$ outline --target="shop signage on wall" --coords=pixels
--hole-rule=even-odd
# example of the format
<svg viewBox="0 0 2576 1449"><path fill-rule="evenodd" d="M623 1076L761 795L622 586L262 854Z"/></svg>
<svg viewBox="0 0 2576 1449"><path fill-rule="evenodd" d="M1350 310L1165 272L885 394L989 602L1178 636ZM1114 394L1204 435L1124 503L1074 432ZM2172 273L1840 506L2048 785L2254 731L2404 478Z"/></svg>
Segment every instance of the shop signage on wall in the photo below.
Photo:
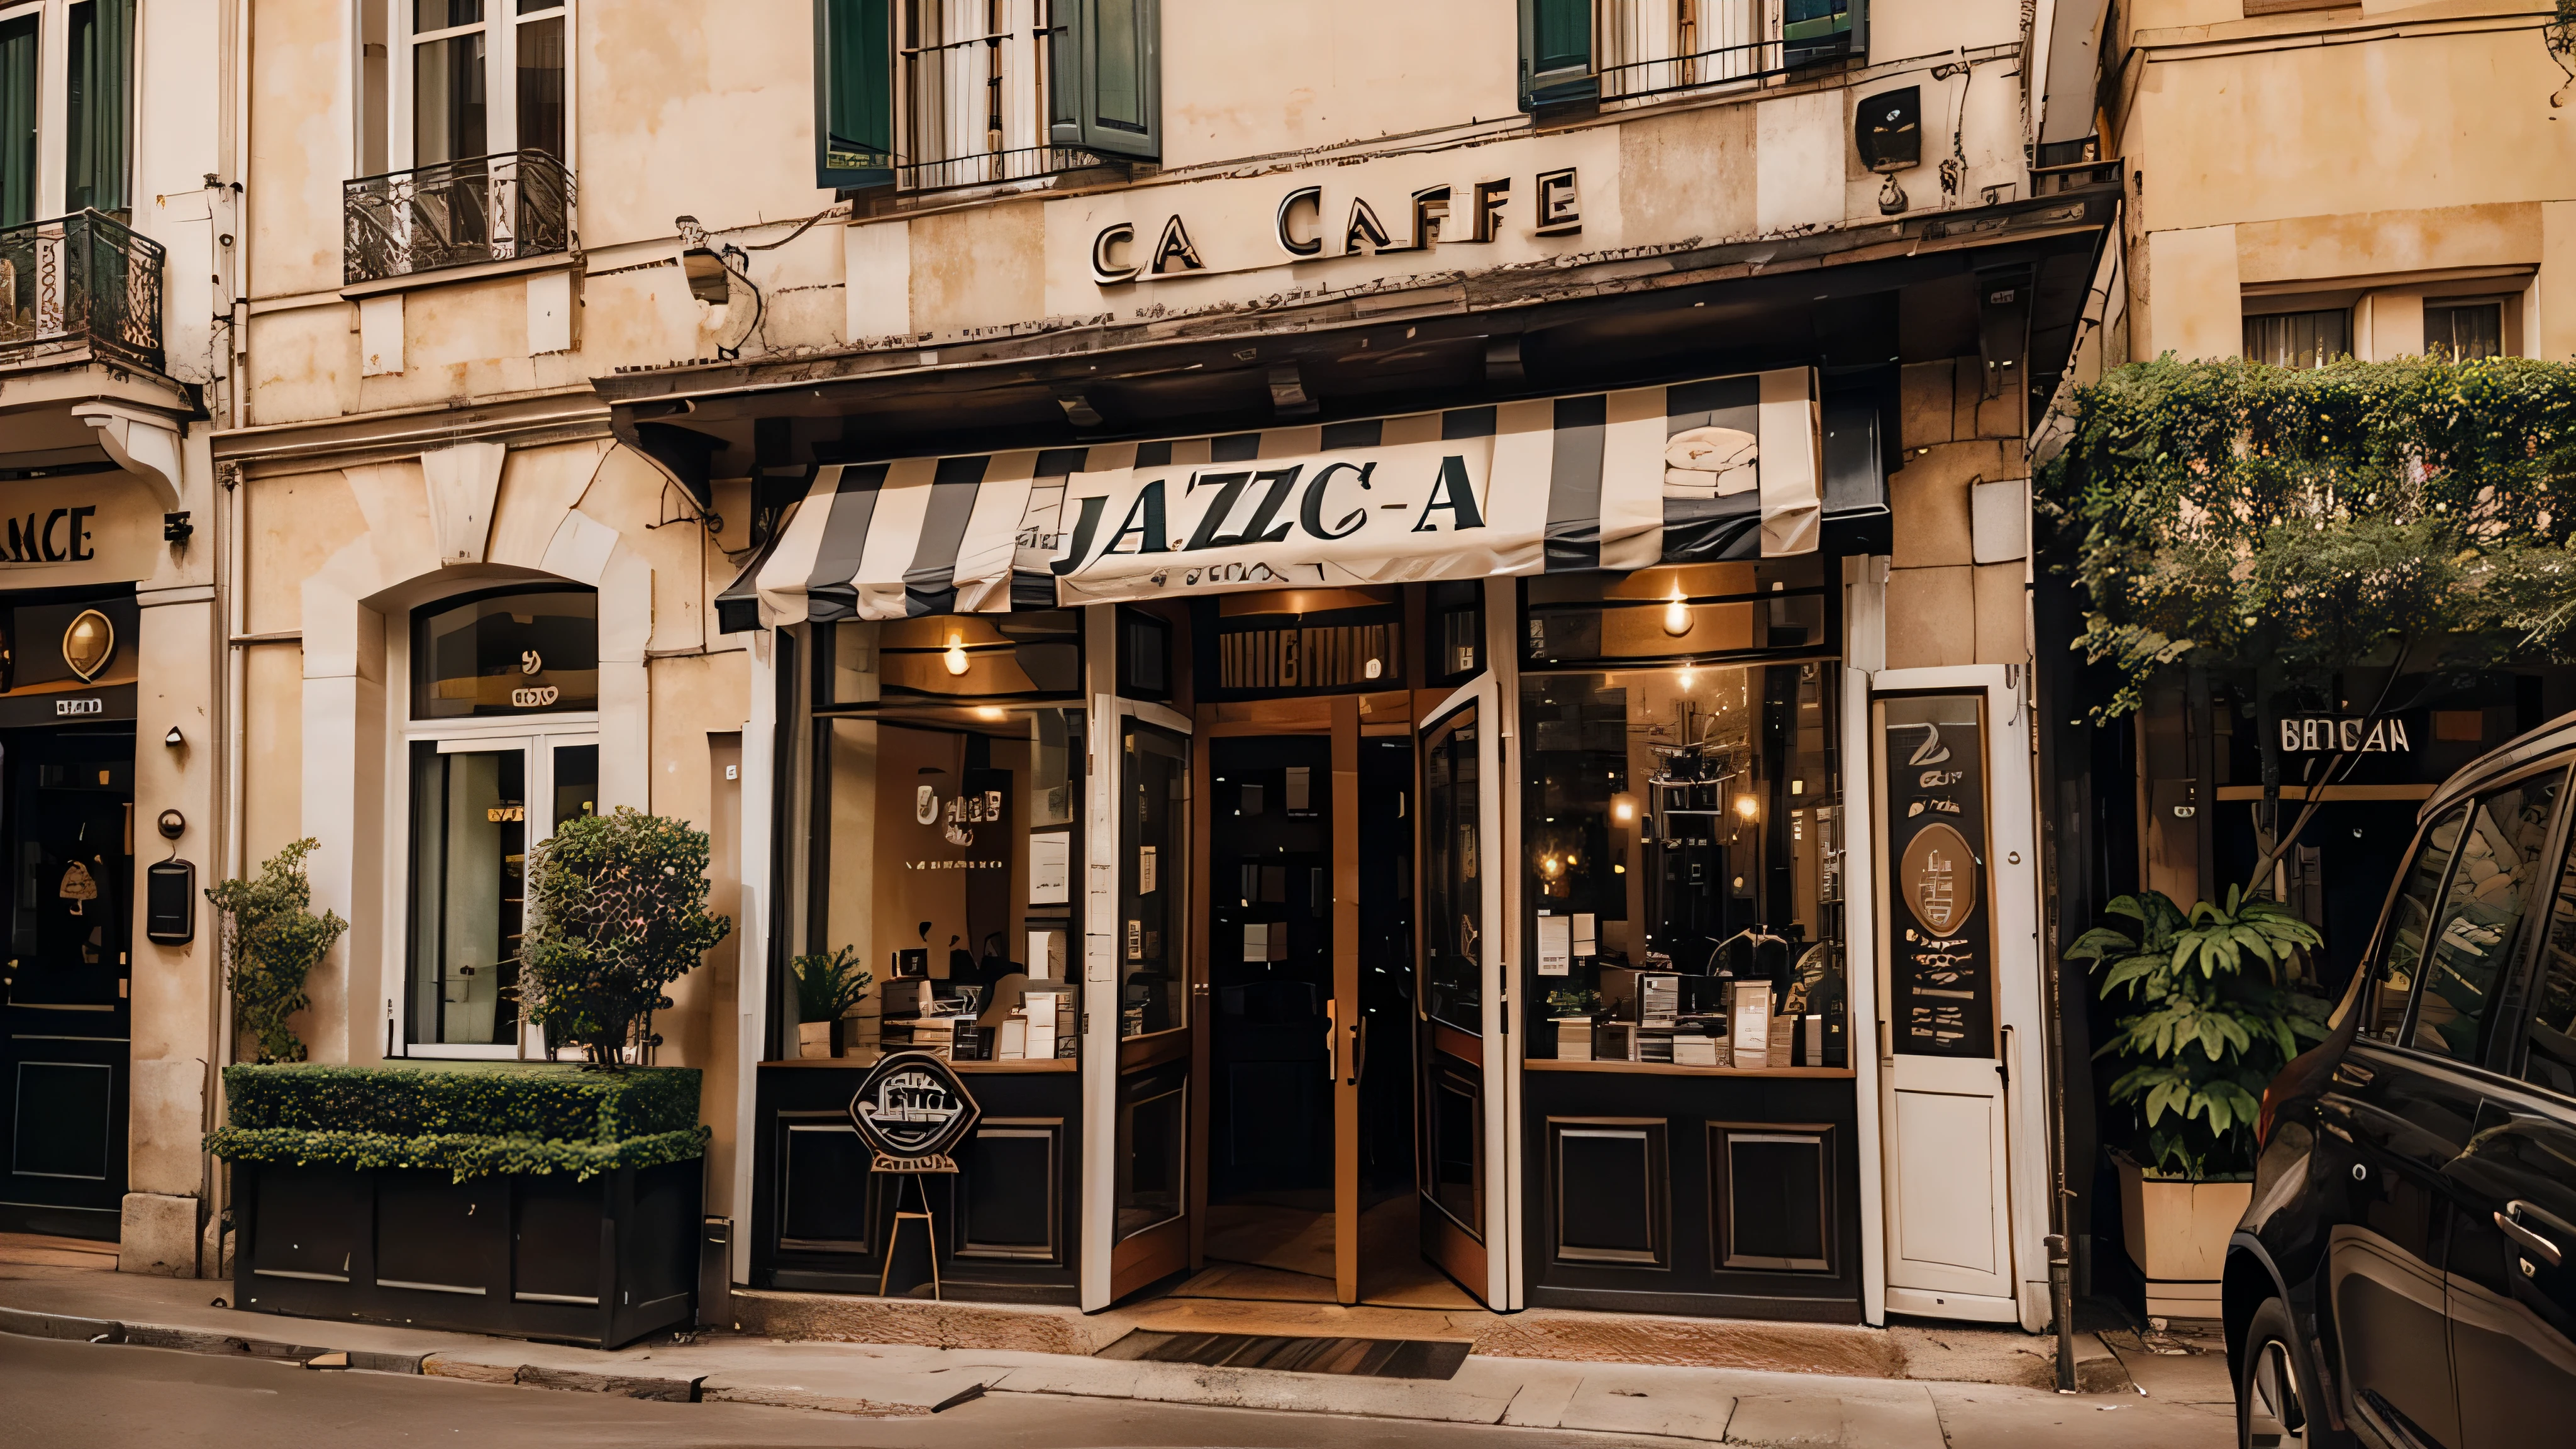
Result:
<svg viewBox="0 0 2576 1449"><path fill-rule="evenodd" d="M95 504L73 507L54 507L41 513L29 512L22 518L9 516L0 535L0 564L39 564L89 561L96 557L90 523L99 511Z"/></svg>
<svg viewBox="0 0 2576 1449"><path fill-rule="evenodd" d="M2392 717L2373 721L2356 718L2311 716L2284 718L2279 722L2279 744L2284 752L2311 753L2411 753L2411 742L2404 721Z"/></svg>
<svg viewBox="0 0 2576 1449"><path fill-rule="evenodd" d="M874 1155L873 1171L900 1173L936 1173L957 1171L952 1154L971 1132L980 1116L980 1107L948 1062L925 1052L898 1052L882 1058L863 1078L848 1110L858 1136Z"/></svg>
<svg viewBox="0 0 2576 1449"><path fill-rule="evenodd" d="M1881 702L1881 751L1885 773L1886 833L1891 860L1889 936L1896 1052L1981 1059L1994 1055L1993 937L1983 853L1987 828L1985 741L1979 694L1891 698Z"/></svg>
<svg viewBox="0 0 2576 1449"><path fill-rule="evenodd" d="M1374 198L1355 193L1328 215L1324 187L1311 184L1290 187L1276 202L1271 238L1278 252L1242 257L1203 255L1183 213L1174 212L1144 233L1130 221L1112 222L1095 232L1089 253L1093 280L1104 287L1276 265L1341 257L1429 251L1443 244L1494 243L1518 223L1532 236L1573 236L1583 229L1578 168L1565 165L1528 176L1480 180L1463 188L1443 183Z"/></svg>

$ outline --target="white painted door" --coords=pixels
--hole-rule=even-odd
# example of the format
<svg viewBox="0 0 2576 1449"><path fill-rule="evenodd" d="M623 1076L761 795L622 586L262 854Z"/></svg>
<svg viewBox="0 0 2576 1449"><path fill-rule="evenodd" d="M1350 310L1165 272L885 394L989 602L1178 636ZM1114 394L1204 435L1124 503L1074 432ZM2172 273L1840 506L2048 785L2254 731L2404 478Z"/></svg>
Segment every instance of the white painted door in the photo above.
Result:
<svg viewBox="0 0 2576 1449"><path fill-rule="evenodd" d="M2030 1221L2028 1206L2015 1204L2015 1150L2044 1155L2044 1138L2017 1130L2011 1055L2035 999L2029 913L2031 861L2025 729L2014 681L1997 668L1881 672L1872 705L1871 773L1878 884L1878 1025L1886 1214L1887 1309L1897 1313L2008 1323L2025 1317L2016 1287L2016 1221Z"/></svg>

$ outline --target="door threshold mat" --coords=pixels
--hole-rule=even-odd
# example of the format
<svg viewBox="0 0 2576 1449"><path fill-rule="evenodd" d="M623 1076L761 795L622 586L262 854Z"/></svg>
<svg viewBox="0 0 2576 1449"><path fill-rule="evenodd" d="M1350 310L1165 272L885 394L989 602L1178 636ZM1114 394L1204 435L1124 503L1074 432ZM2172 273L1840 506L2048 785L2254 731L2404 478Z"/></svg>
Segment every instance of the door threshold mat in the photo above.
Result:
<svg viewBox="0 0 2576 1449"><path fill-rule="evenodd" d="M1455 1375L1473 1345L1461 1341L1269 1336L1214 1333L1167 1333L1135 1329L1095 1355L1105 1359L1401 1379L1448 1380Z"/></svg>

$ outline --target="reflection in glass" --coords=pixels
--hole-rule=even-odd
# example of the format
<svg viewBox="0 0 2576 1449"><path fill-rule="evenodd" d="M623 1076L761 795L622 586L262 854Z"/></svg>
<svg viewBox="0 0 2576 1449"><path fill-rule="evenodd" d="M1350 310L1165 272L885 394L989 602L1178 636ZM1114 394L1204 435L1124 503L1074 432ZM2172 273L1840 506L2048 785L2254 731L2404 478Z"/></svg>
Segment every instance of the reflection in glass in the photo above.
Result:
<svg viewBox="0 0 2576 1449"><path fill-rule="evenodd" d="M1831 664L1814 662L1750 667L1684 667L1524 676L1522 691L1525 875L1532 904L1534 990L1557 1020L1528 1044L1533 1058L1615 1059L1727 1066L1732 983L1768 983L1772 1018L1789 1035L1790 1065L1840 1065L1844 985L1839 793Z"/></svg>
<svg viewBox="0 0 2576 1449"><path fill-rule="evenodd" d="M548 820L549 828L558 828L565 821L598 813L599 748L594 745L558 746L553 749L552 772L553 808Z"/></svg>
<svg viewBox="0 0 2576 1449"><path fill-rule="evenodd" d="M1119 834L1119 914L1113 924L1120 967L1119 1034L1124 1039L1183 1026L1180 998L1181 928L1184 872L1188 843L1189 740L1173 732L1129 719L1124 725Z"/></svg>
<svg viewBox="0 0 2576 1449"><path fill-rule="evenodd" d="M2393 1041L2400 1029L2430 928L2436 898L2464 830L2468 806L2462 805L2427 832L2392 915L2385 963L2373 988L2371 1012L2359 1028L2365 1034Z"/></svg>
<svg viewBox="0 0 2576 1449"><path fill-rule="evenodd" d="M420 166L487 155L487 107L484 74L485 36L479 31L414 46L414 165Z"/></svg>
<svg viewBox="0 0 2576 1449"><path fill-rule="evenodd" d="M1421 826L1423 873L1423 1004L1428 1017L1471 1034L1481 1034L1481 959L1485 948L1481 878L1478 745L1480 725L1478 708L1471 705L1446 719L1431 732L1423 744L1423 818Z"/></svg>
<svg viewBox="0 0 2576 1449"><path fill-rule="evenodd" d="M515 987L522 928L527 807L525 751L518 749L441 754L433 742L413 746L413 999L409 1019L410 1040L426 1044L509 1045L516 1037Z"/></svg>
<svg viewBox="0 0 2576 1449"><path fill-rule="evenodd" d="M412 644L412 716L417 719L506 716L598 708L597 594L580 588L493 596L416 611Z"/></svg>
<svg viewBox="0 0 2576 1449"><path fill-rule="evenodd" d="M559 15L520 25L517 32L516 97L517 150L542 150L562 160L565 155L565 81L564 20Z"/></svg>
<svg viewBox="0 0 2576 1449"><path fill-rule="evenodd" d="M2450 883L2412 1033L2413 1046L2468 1063L2479 1061L2483 1012L2512 944L2548 834L2548 826L2564 775L2552 771L2482 797L2472 807L2458 849L2459 862Z"/></svg>
<svg viewBox="0 0 2576 1449"><path fill-rule="evenodd" d="M812 878L822 909L804 951L854 948L875 980L844 1032L847 1054L869 1060L887 1049L918 1048L969 1061L1072 1057L1078 970L1069 969L1068 952L1078 950L1072 924L1082 718L1078 709L948 705L816 720Z"/></svg>
<svg viewBox="0 0 2576 1449"><path fill-rule="evenodd" d="M1098 124L1141 133L1147 129L1143 86L1147 68L1146 50L1151 34L1139 15L1136 0L1095 0L1092 41L1095 48L1095 120Z"/></svg>

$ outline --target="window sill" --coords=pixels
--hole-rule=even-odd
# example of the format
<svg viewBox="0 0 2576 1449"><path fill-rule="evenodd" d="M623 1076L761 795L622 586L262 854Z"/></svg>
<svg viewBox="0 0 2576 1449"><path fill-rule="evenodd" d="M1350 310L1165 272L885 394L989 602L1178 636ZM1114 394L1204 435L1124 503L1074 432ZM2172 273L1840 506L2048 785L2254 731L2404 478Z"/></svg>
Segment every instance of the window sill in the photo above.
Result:
<svg viewBox="0 0 2576 1449"><path fill-rule="evenodd" d="M349 301L434 287L579 268L585 259L578 250L536 256L434 269L388 278L345 285L337 295Z"/></svg>

